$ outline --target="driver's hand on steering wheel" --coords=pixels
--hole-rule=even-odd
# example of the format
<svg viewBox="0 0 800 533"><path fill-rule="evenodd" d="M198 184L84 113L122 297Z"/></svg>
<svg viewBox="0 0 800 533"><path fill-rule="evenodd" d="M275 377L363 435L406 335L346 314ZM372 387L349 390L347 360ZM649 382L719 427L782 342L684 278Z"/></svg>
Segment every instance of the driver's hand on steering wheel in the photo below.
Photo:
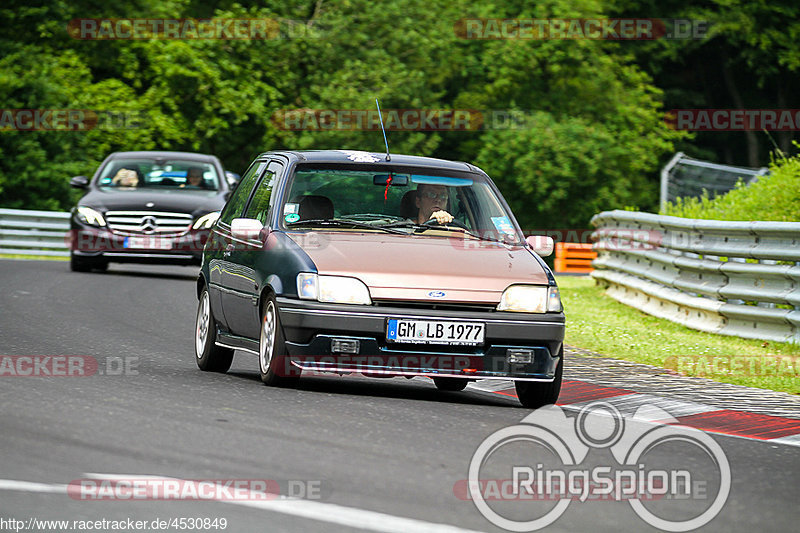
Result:
<svg viewBox="0 0 800 533"><path fill-rule="evenodd" d="M438 224L446 224L452 222L454 218L451 214L444 210L440 210L432 213L430 217L430 221L435 219Z"/></svg>

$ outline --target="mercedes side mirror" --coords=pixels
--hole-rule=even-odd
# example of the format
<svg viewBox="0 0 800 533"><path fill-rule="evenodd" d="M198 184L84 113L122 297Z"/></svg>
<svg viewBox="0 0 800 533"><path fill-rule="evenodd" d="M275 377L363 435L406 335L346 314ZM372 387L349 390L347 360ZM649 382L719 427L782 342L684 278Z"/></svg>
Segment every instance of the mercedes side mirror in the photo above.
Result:
<svg viewBox="0 0 800 533"><path fill-rule="evenodd" d="M88 177L84 176L75 176L70 179L70 186L76 188L83 189L87 187L89 183Z"/></svg>

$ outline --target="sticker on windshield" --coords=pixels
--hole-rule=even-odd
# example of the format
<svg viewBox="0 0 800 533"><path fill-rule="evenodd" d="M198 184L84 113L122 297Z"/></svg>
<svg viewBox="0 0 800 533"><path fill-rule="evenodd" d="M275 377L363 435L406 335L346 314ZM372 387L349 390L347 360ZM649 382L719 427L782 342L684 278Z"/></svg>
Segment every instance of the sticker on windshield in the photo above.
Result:
<svg viewBox="0 0 800 533"><path fill-rule="evenodd" d="M299 203L286 203L284 206L284 215L291 214L295 214L299 213Z"/></svg>
<svg viewBox="0 0 800 533"><path fill-rule="evenodd" d="M287 223L292 223L297 222L300 218L299 214L293 213L289 213L291 214L286 214L284 218Z"/></svg>
<svg viewBox="0 0 800 533"><path fill-rule="evenodd" d="M378 158L369 153L364 151L342 150L337 151L347 154L349 159L355 162L363 162L372 163L380 161Z"/></svg>
<svg viewBox="0 0 800 533"><path fill-rule="evenodd" d="M507 234L511 235L515 235L515 230L508 217L504 216L498 217L491 217L492 222L498 231L498 232Z"/></svg>

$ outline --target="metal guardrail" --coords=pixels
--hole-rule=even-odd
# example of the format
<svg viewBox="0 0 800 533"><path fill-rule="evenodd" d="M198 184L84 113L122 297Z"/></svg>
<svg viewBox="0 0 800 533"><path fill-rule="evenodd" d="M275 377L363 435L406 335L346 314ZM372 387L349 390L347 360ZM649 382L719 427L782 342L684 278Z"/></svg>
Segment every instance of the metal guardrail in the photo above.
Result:
<svg viewBox="0 0 800 533"><path fill-rule="evenodd" d="M650 314L699 330L748 338L800 343L800 222L733 222L690 219L616 210L598 214L592 217L594 248L598 253L592 277L607 285L607 294L621 302Z"/></svg>
<svg viewBox="0 0 800 533"><path fill-rule="evenodd" d="M70 212L40 211L8 209L0 209L0 255L5 254L37 255L44 256L69 256L68 237Z"/></svg>

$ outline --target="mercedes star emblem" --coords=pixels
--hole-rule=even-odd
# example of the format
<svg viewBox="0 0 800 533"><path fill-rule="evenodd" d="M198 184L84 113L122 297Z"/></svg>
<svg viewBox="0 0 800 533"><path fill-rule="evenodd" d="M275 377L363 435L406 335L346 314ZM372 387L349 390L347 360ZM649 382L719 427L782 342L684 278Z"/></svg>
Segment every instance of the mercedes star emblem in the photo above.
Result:
<svg viewBox="0 0 800 533"><path fill-rule="evenodd" d="M151 234L155 232L157 227L157 219L153 216L146 216L142 218L140 226L143 233L147 234Z"/></svg>

